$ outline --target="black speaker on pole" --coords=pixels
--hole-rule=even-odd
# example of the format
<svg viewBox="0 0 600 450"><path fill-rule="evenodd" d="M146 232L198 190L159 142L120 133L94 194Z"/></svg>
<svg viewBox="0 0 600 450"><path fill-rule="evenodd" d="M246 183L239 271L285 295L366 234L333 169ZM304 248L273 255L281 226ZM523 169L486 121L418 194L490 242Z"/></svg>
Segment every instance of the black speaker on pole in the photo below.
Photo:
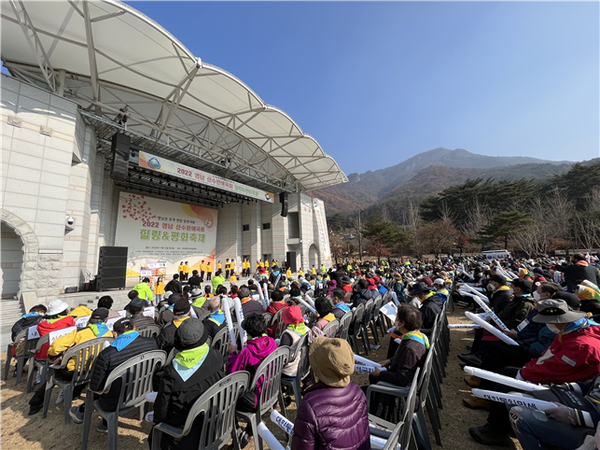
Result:
<svg viewBox="0 0 600 450"><path fill-rule="evenodd" d="M112 138L111 148L113 157L110 176L113 180L120 181L125 181L128 176L128 166L130 154L130 148L131 140L129 136L122 133L115 133Z"/></svg>
<svg viewBox="0 0 600 450"><path fill-rule="evenodd" d="M128 247L100 246L98 269L98 273L96 279L96 291L102 291L107 289L124 288L126 283L127 263Z"/></svg>
<svg viewBox="0 0 600 450"><path fill-rule="evenodd" d="M287 217L288 211L288 196L287 192L281 192L280 195L280 201L282 205L281 216L283 217Z"/></svg>

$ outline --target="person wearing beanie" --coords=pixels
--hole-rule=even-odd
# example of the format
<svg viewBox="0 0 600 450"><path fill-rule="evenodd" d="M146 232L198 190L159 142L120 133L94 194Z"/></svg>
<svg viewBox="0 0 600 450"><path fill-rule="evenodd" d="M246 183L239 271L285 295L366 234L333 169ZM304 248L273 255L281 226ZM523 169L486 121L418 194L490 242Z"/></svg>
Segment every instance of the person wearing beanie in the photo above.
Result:
<svg viewBox="0 0 600 450"><path fill-rule="evenodd" d="M74 330L69 334L56 338L50 346L48 350L48 358L52 364L61 364L62 354L70 348L74 346L97 338L108 337L112 337L112 332L110 332L106 323L109 311L105 308L99 308L93 311L86 327L80 330ZM42 385L35 393L29 403L30 407L29 415L33 415L41 409L43 405L46 386ZM54 375L62 381L71 381L76 362L74 357L68 362L66 367L57 371ZM73 391L73 398L78 397L86 385L77 385ZM61 390L58 395L56 403L59 404L64 400L63 391Z"/></svg>
<svg viewBox="0 0 600 450"><path fill-rule="evenodd" d="M320 336L314 339L309 349L309 360L318 382L306 390L294 424L294 431L291 450L367 450L371 449L370 440L367 399L359 386L349 378L354 372L354 355L347 341Z"/></svg>
<svg viewBox="0 0 600 450"><path fill-rule="evenodd" d="M296 353L298 345L302 337L305 336L308 330L304 322L305 322L302 311L298 305L292 305L285 308L282 313L282 321L286 324L286 328L281 336L280 346L288 346L290 349L290 356L295 355L297 356L293 359L288 361L283 370L283 375L288 378L295 378L297 373L298 367L301 357L300 352Z"/></svg>
<svg viewBox="0 0 600 450"><path fill-rule="evenodd" d="M119 366L133 357L157 349L156 341L149 337L143 337L136 330L132 320L128 318L121 318L114 323L112 334L115 339L111 344L99 353L93 365L89 387L94 392L104 392L105 384L111 372ZM121 383L115 381L107 393L98 396L98 400L103 409L110 412L114 412L119 402ZM79 406L72 407L69 411L70 416L76 424L83 424L85 408L85 403ZM107 422L103 418L96 429L102 433L108 433Z"/></svg>
<svg viewBox="0 0 600 450"><path fill-rule="evenodd" d="M160 380L154 408L153 423L164 423L174 427L183 427L192 405L203 393L225 376L221 355L207 345L208 332L201 320L194 318L190 318L182 323L176 331L174 341L174 346L177 351L172 363L166 366L163 375ZM202 414L197 417L192 426L190 433L179 439L163 434L160 446L161 450L181 450L198 448L203 418ZM147 437L151 446L152 430Z"/></svg>
<svg viewBox="0 0 600 450"><path fill-rule="evenodd" d="M156 337L156 341L159 348L169 354L174 345L175 338L175 334L177 330L183 322L191 317L191 306L188 300L181 298L172 305L173 318L172 322L165 326Z"/></svg>

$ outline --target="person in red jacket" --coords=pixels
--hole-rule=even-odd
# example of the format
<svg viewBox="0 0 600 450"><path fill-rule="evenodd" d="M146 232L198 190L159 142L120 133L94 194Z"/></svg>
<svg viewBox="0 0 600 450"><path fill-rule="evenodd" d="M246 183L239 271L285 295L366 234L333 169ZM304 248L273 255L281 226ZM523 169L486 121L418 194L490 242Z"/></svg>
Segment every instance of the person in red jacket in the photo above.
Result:
<svg viewBox="0 0 600 450"><path fill-rule="evenodd" d="M556 384L585 381L595 378L600 370L600 326L587 317L586 313L570 310L566 302L562 300L551 299L538 302L538 314L532 319L536 322L544 323L557 334L552 344L540 358L532 360L520 369L507 367L503 370L503 374L535 383ZM493 403L485 426L469 428L469 433L476 441L485 445L508 446L509 442L510 422L506 407L503 403ZM496 391L514 391L514 388L510 388L497 384Z"/></svg>
<svg viewBox="0 0 600 450"><path fill-rule="evenodd" d="M74 318L68 315L69 309L69 305L59 299L54 299L48 305L47 312L44 320L37 325L37 329L40 337L44 336L53 331L75 326ZM47 343L42 346L40 350L35 356L36 359L46 359L49 346L49 344Z"/></svg>

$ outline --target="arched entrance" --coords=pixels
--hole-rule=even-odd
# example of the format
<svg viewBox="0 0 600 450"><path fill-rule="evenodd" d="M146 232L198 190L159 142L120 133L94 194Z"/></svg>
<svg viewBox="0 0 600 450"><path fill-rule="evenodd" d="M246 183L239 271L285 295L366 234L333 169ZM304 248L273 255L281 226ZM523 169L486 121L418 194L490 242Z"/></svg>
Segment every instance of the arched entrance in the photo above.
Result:
<svg viewBox="0 0 600 450"><path fill-rule="evenodd" d="M308 252L309 260L309 267L313 267L311 266L313 265L318 268L319 266L319 252L316 246L317 245L312 244L309 248L309 254Z"/></svg>
<svg viewBox="0 0 600 450"><path fill-rule="evenodd" d="M1 235L0 244L1 251L0 255L2 274L0 281L0 290L2 299L12 299L17 296L20 290L21 277L24 257L24 252L23 250L24 244L20 237L13 228L4 221L2 221L0 231Z"/></svg>

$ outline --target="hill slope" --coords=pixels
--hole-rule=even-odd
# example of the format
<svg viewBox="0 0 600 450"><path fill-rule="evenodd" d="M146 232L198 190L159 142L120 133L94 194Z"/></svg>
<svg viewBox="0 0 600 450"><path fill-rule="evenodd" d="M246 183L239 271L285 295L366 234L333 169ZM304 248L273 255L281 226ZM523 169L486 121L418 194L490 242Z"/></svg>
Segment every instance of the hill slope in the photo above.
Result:
<svg viewBox="0 0 600 450"><path fill-rule="evenodd" d="M494 157L475 154L462 149L451 150L443 148L437 148L416 155L396 165L375 171L369 171L361 174L355 173L348 175L349 182L344 184L330 187L314 191L310 194L325 200L328 213L349 213L358 208L364 208L376 202L387 194L399 188L417 175L421 176L424 169L433 166L459 169L456 171L435 171L431 175L439 175L447 181L435 181L433 177L429 182L433 185L427 189L423 186L424 193L436 192L454 184L459 184L469 178L477 177L476 172L469 173L463 170L476 169L489 169L503 166L530 165L538 165L543 164L548 166L572 164L566 161L556 162L527 157ZM434 189L434 185L439 185L444 187Z"/></svg>

